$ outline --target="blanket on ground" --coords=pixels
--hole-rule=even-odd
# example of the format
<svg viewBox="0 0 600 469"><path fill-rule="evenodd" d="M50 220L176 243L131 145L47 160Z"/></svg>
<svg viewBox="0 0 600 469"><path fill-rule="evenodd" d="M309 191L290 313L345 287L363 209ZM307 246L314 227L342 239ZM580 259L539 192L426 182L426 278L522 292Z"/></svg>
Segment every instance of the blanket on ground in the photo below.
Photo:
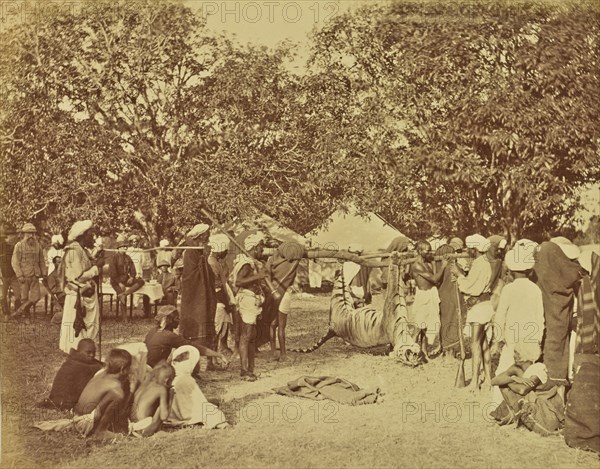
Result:
<svg viewBox="0 0 600 469"><path fill-rule="evenodd" d="M379 388L372 390L362 389L358 386L342 378L327 376L316 377L304 376L289 382L287 386L273 389L278 394L293 397L302 397L317 400L329 399L343 404L352 405L359 405L377 403L383 401L383 396Z"/></svg>

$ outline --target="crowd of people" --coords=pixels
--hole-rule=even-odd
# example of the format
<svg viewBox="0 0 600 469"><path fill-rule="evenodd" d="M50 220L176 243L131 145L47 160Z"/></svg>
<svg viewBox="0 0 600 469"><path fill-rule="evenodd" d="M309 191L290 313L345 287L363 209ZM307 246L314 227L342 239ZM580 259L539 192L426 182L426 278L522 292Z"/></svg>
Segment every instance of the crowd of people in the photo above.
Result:
<svg viewBox="0 0 600 469"><path fill-rule="evenodd" d="M40 281L62 305L60 349L69 355L58 373L48 402L60 408L73 408L85 432L110 430L150 435L167 422L202 423L213 428L225 423L224 417L207 402L194 380L200 355L208 356L208 370L225 368L234 354L239 354L241 380L256 381L255 354L259 346L270 342L272 357L286 360L285 330L291 301L291 291L305 247L292 249L283 242L264 259L265 235L255 230L239 242L207 224L194 225L180 245L172 248L165 239L156 250L142 249L138 237L120 236L110 257L103 249L90 220L73 223L64 246L61 235L54 235L46 252L35 237L36 227L26 222L21 231L24 238L8 250L6 232L2 237L3 311L8 314L7 291L11 287L16 298L11 318L27 317L40 295ZM465 358L462 327L469 338L472 369L469 392L489 392L498 406L493 414L499 423L519 422L545 435L563 428L566 416L594 437L570 436L584 447L597 447L600 431L590 420L590 413L581 409L590 393L589 385L576 386L576 375L598 380L599 335L598 330L598 255L590 251L583 252L569 240L558 236L540 244L523 238L509 245L504 237L474 234L463 240L455 236L434 251L429 241L394 240L387 250L414 253L401 280L403 289L409 298L411 332L427 361L443 353ZM103 270L120 301L141 289L153 269L163 291L162 306L155 318L156 324L145 337L145 360L133 360L134 366L149 366L150 372L131 375L132 355L124 349L111 350L105 365L95 360L95 343L100 329L98 288ZM355 279L348 279L355 290L364 290L363 301L371 301L367 268ZM232 245L236 248L233 263L225 261ZM173 396L173 383L179 381L181 390ZM144 300L144 314L150 315L149 301ZM348 251L361 254L361 247L349 247ZM564 404L573 403L570 415Z"/></svg>
<svg viewBox="0 0 600 469"><path fill-rule="evenodd" d="M592 250L582 251L566 237L555 237L540 244L527 239L518 240L509 247L504 237L473 234L465 239L453 238L434 253L430 243L423 240L416 243L416 259L407 266L404 282L414 284L411 320L414 339L420 343L424 356L429 358L428 336L433 344L432 357L443 351L456 356L464 325L466 334L470 336L472 372L467 389L472 392L489 392L497 406L492 414L500 424L517 423L546 436L566 426L567 442L572 445L600 451L600 417L597 404L600 380L599 365L600 340L599 331L600 257ZM469 258L450 258L449 254L460 254L465 248ZM492 356L498 357L498 363L493 371ZM436 264L434 254L440 254Z"/></svg>
<svg viewBox="0 0 600 469"><path fill-rule="evenodd" d="M168 249L168 243L163 241L154 259L163 291L162 305L155 317L156 325L145 336L143 357L136 356L138 348L124 346L111 350L105 364L96 360L96 343L100 330L99 292L104 270L119 302L144 287L146 274L144 257L150 252L131 245L136 239L119 236L114 251L107 255L90 220L75 222L68 233L66 246L56 235L46 257L32 224L24 224L21 239L9 250L8 232L2 235L3 267L9 257L11 272L3 271L3 285L8 285L3 297L3 310L8 315L10 308L7 292L11 287L15 300L11 319L29 318L32 306L41 298L40 283L52 294L61 295L62 309L59 348L69 356L56 375L50 395L43 405L73 410L76 418L39 424L43 430L61 430L74 427L82 433L125 432L146 436L151 435L163 425L185 425L201 423L207 428L219 428L226 423L223 414L205 398L193 378L198 376L200 355L208 356L208 370L227 367L234 352L227 346L230 339L240 357L241 379L256 381L254 354L258 347L271 339L257 341L257 317L264 313L264 304L270 304L272 320L267 325L267 332L272 330L272 349L278 329L282 347L282 358L285 358L285 324L277 307L297 274L298 258L290 260L278 250L266 265L260 262L265 239L261 233L253 233L243 241L242 252L235 257L232 269L224 262L231 242L226 235L210 235L209 225L197 224L186 235L184 249ZM149 308L145 300L144 311L148 316ZM272 289L265 292L267 282Z"/></svg>

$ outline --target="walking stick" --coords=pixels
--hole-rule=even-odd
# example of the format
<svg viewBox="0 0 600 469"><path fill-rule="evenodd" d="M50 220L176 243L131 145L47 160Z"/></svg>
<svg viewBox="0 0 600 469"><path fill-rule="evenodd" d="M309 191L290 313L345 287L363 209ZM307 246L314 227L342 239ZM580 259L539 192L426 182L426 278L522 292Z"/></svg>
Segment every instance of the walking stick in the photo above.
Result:
<svg viewBox="0 0 600 469"><path fill-rule="evenodd" d="M99 268L98 283L99 308L99 325L98 340L99 360L102 361L102 326L103 304L102 281L102 270Z"/></svg>
<svg viewBox="0 0 600 469"><path fill-rule="evenodd" d="M458 328L460 351L461 356L459 366L456 377L455 382L455 387L461 388L466 386L465 377L464 365L465 361L465 349L463 336L462 319L461 306L460 295L457 282L454 284L455 289L457 304L457 309Z"/></svg>

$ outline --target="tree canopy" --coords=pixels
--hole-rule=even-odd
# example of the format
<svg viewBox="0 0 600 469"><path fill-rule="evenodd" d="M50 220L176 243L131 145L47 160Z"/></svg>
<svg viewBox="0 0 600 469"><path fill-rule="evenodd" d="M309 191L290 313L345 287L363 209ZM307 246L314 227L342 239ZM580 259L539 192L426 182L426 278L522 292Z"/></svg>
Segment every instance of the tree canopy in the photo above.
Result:
<svg viewBox="0 0 600 469"><path fill-rule="evenodd" d="M340 204L352 203L366 211L376 211L410 236L472 232L538 237L572 221L578 205L577 188L598 180L600 168L599 67L597 56L600 10L595 4L398 2L383 6L370 6L336 16L311 36L311 55L303 74L292 74L286 65L296 52L295 44L283 43L273 49L239 44L229 38L207 32L203 20L178 3L162 0L130 3L122 0L75 12L52 12L1 34L0 78L4 84L0 123L1 218L16 223L31 220L47 230L64 229L77 218L93 218L108 234L128 226L142 229L151 240L175 235L202 219L200 208L209 208L221 221L262 211L302 233L316 227Z"/></svg>

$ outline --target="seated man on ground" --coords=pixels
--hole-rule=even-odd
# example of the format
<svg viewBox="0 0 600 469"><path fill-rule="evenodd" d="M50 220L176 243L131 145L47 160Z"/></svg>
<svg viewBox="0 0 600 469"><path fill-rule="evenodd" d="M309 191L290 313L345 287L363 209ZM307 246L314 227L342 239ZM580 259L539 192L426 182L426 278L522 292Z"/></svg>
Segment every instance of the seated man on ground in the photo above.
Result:
<svg viewBox="0 0 600 469"><path fill-rule="evenodd" d="M147 360L147 364L152 367L162 360L167 360L173 349L185 345L191 345L197 348L202 355L219 358L225 364L229 363L227 359L223 354L216 352L193 341L188 340L173 331L179 326L179 314L175 306L169 305L160 308L157 313L156 317L157 325L150 330L144 340L148 350Z"/></svg>
<svg viewBox="0 0 600 469"><path fill-rule="evenodd" d="M531 342L519 342L515 344L514 353L515 363L505 371L493 378L492 385L500 387L504 401L491 415L502 425L518 422L530 430L545 436L554 433L564 425L564 404L562 398L557 392L557 387L549 381L546 366L542 363L535 363L540 356L541 350L536 340Z"/></svg>
<svg viewBox="0 0 600 469"><path fill-rule="evenodd" d="M200 389L192 374L198 363L200 355L197 348L187 345L177 348L174 352L172 362L175 372L175 377L173 384L174 396L168 421L164 423L174 426L178 426L202 424L206 429L221 428L228 426L225 416L216 406L208 401Z"/></svg>
<svg viewBox="0 0 600 469"><path fill-rule="evenodd" d="M121 433L126 433L128 429L127 418L129 414L130 400L130 385L128 379L132 358L129 352L119 349L112 349L108 356L106 366L90 380L82 392L74 409L76 416L86 416L87 426L83 431L84 435L92 434L100 434L106 431Z"/></svg>
<svg viewBox="0 0 600 469"><path fill-rule="evenodd" d="M130 416L134 431L141 436L151 436L159 430L162 424L169 416L173 397L172 386L172 382L175 375L175 369L169 364L164 361L160 361L153 369L135 393L132 410Z"/></svg>
<svg viewBox="0 0 600 469"><path fill-rule="evenodd" d="M71 348L69 355L56 374L49 397L41 404L46 407L55 407L65 410L72 409L78 401L83 390L92 378L103 366L101 362L95 359L96 350L96 346L93 340L88 338L80 340L76 350Z"/></svg>

